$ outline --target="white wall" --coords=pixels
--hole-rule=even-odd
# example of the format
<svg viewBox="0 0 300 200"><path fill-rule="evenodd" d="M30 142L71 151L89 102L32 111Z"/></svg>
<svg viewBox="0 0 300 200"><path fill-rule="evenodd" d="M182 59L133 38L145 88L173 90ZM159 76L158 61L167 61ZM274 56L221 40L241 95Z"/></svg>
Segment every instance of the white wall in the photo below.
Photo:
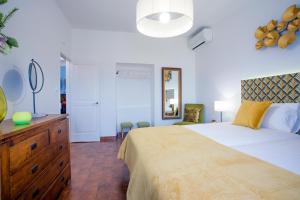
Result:
<svg viewBox="0 0 300 200"><path fill-rule="evenodd" d="M232 102L237 106L240 102L240 81L243 79L296 72L300 72L300 33L298 33L298 41L287 49L283 50L278 48L268 48L258 52L255 48L256 41L254 35L256 28L267 23L272 19L276 19L280 20L282 14L287 7L295 3L300 5L300 0L275 0L267 0L261 1L251 1L251 5L235 13L212 26L214 34L214 39L212 43L203 46L199 48L196 54L196 70L197 78L196 80L197 100L205 104L206 108L205 113L205 120L208 121L215 119L219 120L219 113L215 113L213 109L213 102L216 100L228 100ZM225 120L231 120L234 114L229 112L224 115Z"/></svg>
<svg viewBox="0 0 300 200"><path fill-rule="evenodd" d="M154 115L154 121L155 125L164 125L173 123L177 120L171 120L163 121L161 114L161 67L179 67L183 69L183 103L189 102L194 103L196 98L195 91L195 55L187 47L185 38L159 39L155 39L149 38L137 33L111 32L80 30L77 29L72 31L72 62L76 65L98 65L101 71L100 99L101 105L101 136L110 136L115 135L116 115L116 83L115 79L116 63L129 63L154 64L154 80L155 84L154 89L155 108Z"/></svg>
<svg viewBox="0 0 300 200"><path fill-rule="evenodd" d="M2 80L5 73L8 69L17 68L21 71L24 78L25 88L25 94L22 100L16 105L14 105L9 101L9 115L6 117L11 117L11 114L15 111L32 111L32 96L28 81L28 77L27 73L29 61L33 58L35 59L40 63L44 70L45 76L45 85L44 89L37 97L37 109L39 112L50 113L60 113L59 85L60 81L59 77L60 57L60 53L70 56L71 29L69 24L65 19L61 11L57 6L55 1L51 0L11 0L6 4L0 7L2 11L6 12L13 7L17 7L20 9L13 18L10 19L4 32L8 35L16 37L19 43L20 48L13 49L11 54L6 56L0 54L0 83L2 86Z"/></svg>

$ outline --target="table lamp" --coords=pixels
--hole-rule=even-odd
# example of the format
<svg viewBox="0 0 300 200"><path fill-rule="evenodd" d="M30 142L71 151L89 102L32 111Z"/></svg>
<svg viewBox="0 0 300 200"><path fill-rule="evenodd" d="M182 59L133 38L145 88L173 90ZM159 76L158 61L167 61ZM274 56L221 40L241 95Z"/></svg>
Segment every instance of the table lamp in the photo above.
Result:
<svg viewBox="0 0 300 200"><path fill-rule="evenodd" d="M227 111L229 109L229 105L228 102L224 101L215 101L214 104L214 109L216 112L220 112L220 119L222 123L222 112Z"/></svg>

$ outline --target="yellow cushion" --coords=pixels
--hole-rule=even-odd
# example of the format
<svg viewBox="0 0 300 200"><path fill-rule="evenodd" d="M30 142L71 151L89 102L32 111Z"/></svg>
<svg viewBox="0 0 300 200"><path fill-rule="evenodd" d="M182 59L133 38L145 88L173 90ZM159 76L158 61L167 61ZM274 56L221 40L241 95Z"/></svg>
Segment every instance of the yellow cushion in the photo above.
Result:
<svg viewBox="0 0 300 200"><path fill-rule="evenodd" d="M233 123L235 125L245 126L251 128L255 129L259 129L263 120L265 114L268 109L272 103L268 101L264 102L244 101L240 107L238 112Z"/></svg>

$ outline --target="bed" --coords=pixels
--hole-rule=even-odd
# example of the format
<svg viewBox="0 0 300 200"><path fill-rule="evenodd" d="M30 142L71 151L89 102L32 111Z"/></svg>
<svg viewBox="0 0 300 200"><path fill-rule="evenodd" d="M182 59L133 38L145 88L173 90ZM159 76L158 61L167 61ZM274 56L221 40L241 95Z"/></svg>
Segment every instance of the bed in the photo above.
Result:
<svg viewBox="0 0 300 200"><path fill-rule="evenodd" d="M182 127L178 126L160 127L133 130L124 140L119 151L118 158L126 163L130 172L130 180L127 192L127 199L131 200L150 199L164 200L217 199L300 199L300 150L300 136L289 132L264 128L257 130L233 125L229 123L213 123L209 124L190 125ZM242 99L263 100L270 98L275 102L283 103L292 102L299 102L299 94L285 92L284 96L279 97L266 92L266 86L274 88L272 80L277 82L281 80L298 88L293 90L299 90L299 84L295 86L294 79L299 80L299 74L286 75L259 79L242 81ZM263 96L256 87L262 87ZM285 90L286 85L280 89ZM254 96L253 91L257 92Z"/></svg>
<svg viewBox="0 0 300 200"><path fill-rule="evenodd" d="M254 130L249 128L238 126L233 125L230 123L214 123L210 124L205 124L199 125L187 126L185 127L199 134L205 135L207 137L219 143L254 157L263 160L290 171L300 176L300 135L285 132L276 130L267 129L263 128L259 130ZM222 132L219 132L221 128Z"/></svg>

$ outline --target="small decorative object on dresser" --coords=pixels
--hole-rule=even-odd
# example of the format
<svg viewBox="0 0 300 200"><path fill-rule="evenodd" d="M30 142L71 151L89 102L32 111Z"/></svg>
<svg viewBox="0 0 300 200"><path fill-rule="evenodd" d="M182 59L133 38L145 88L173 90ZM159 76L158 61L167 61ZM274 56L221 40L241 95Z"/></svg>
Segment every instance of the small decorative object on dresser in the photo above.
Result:
<svg viewBox="0 0 300 200"><path fill-rule="evenodd" d="M16 125L24 125L28 124L27 125L31 123L32 118L32 114L29 112L17 112L15 113L14 114L12 120Z"/></svg>
<svg viewBox="0 0 300 200"><path fill-rule="evenodd" d="M41 92L44 86L44 74L42 68L38 62L33 59L31 59L31 61L29 65L28 73L29 77L29 83L32 91L33 97L33 118L43 117L47 115L44 114L41 114L36 112L36 95ZM38 76L38 70L40 73L40 79ZM41 80L41 83L39 84L37 80Z"/></svg>
<svg viewBox="0 0 300 200"><path fill-rule="evenodd" d="M1 199L6 200L21 200L42 199L53 200L57 199L60 193L68 183L71 178L70 161L70 154L69 135L68 120L67 115L49 115L46 117L33 120L31 125L16 126L11 120L4 121L0 126L0 155L1 161L0 165L1 181Z"/></svg>
<svg viewBox="0 0 300 200"><path fill-rule="evenodd" d="M3 90L0 86L0 123L5 119L7 112L7 104L5 95Z"/></svg>

